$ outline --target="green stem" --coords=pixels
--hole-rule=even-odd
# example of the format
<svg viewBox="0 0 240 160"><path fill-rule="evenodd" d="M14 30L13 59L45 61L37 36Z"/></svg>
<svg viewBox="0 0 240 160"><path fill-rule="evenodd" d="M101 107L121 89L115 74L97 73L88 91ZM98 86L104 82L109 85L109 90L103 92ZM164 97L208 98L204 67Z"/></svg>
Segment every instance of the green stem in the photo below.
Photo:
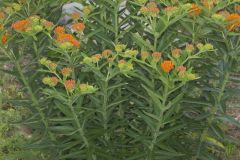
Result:
<svg viewBox="0 0 240 160"><path fill-rule="evenodd" d="M70 100L69 104L68 104L73 116L74 120L74 122L82 139L83 139L83 141L87 148L89 148L89 143L86 137L83 129L80 123L77 115L75 110L74 109L72 105L72 103Z"/></svg>
<svg viewBox="0 0 240 160"><path fill-rule="evenodd" d="M46 131L49 135L52 141L53 139L55 142L55 139L51 133L49 132L48 131L49 126L48 125L47 121L44 119L46 119L44 114L40 108L40 107L39 103L32 90L27 80L24 75L20 65L18 61L16 59L15 64L15 65L20 76L20 78L27 89L28 93L30 96L33 103L33 105L38 112L41 118L41 120L44 125L46 129Z"/></svg>
<svg viewBox="0 0 240 160"><path fill-rule="evenodd" d="M108 126L107 125L108 121L107 123L108 119L107 111L108 95L108 90L107 92L108 88L108 81L106 81L108 80L104 81L103 88L103 95L104 93L103 98L103 106L102 110L103 122L104 131L106 132L107 130ZM107 133L105 133L105 137L107 141L109 138L107 134Z"/></svg>
<svg viewBox="0 0 240 160"><path fill-rule="evenodd" d="M153 155L154 151L154 148L157 141L157 139L160 134L159 130L164 127L163 121L164 109L166 107L166 103L168 98L169 92L168 94L169 89L168 86L165 86L163 94L163 98L161 111L159 115L158 114L159 120L157 124L156 128L153 135L153 138L150 145L149 150L150 148L149 154L147 160L152 160Z"/></svg>
<svg viewBox="0 0 240 160"><path fill-rule="evenodd" d="M197 152L197 158L199 158L201 154L201 149L204 139L204 138L208 133L209 128L213 122L214 120L215 114L217 111L219 106L221 106L220 103L221 105L221 100L224 94L225 89L230 76L229 72L227 69L225 72L224 79L221 84L220 92L219 93L215 102L215 104L210 111L210 115L211 114L208 120L208 124L207 125L204 129L200 137L200 141Z"/></svg>
<svg viewBox="0 0 240 160"><path fill-rule="evenodd" d="M118 12L119 6L118 8L119 4L118 3L114 9L114 20L115 34L115 44L119 43L118 42L118 31L119 33L118 26Z"/></svg>
<svg viewBox="0 0 240 160"><path fill-rule="evenodd" d="M157 51L157 45L158 39L158 35L155 34L154 37L154 51Z"/></svg>

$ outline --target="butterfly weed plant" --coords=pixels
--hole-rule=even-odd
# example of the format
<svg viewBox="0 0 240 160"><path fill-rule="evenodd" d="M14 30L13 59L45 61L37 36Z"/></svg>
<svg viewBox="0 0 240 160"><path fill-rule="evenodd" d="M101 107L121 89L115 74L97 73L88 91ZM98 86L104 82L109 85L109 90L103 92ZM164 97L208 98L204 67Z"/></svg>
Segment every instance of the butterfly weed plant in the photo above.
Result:
<svg viewBox="0 0 240 160"><path fill-rule="evenodd" d="M40 151L45 155L42 159L70 160L74 159L91 160L123 160L146 159L201 160L226 158L228 146L239 144L238 140L228 136L224 127L229 123L240 126L238 122L226 113L227 108L226 101L233 95L239 94L239 88L231 89L227 85L232 81L240 82L238 78L231 74L239 64L240 38L239 34L240 20L239 0L218 1L220 0L184 1L111 0L80 1L84 6L81 11L70 14L71 20L67 26L60 26L59 21L61 8L65 1L42 1L23 0L16 2L4 0L1 4L0 15L1 63L11 64L12 68L1 70L16 77L21 85L24 95L22 99L5 99L17 107L27 108L31 114L20 122L34 131L32 142L26 144L25 148L34 149Z"/></svg>

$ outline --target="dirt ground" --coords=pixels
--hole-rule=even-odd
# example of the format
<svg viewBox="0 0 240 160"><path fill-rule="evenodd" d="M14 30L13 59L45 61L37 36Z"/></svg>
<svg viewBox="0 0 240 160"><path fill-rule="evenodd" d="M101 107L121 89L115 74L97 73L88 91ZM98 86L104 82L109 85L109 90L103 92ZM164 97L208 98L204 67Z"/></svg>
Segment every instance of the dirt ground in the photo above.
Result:
<svg viewBox="0 0 240 160"><path fill-rule="evenodd" d="M231 99L228 103L228 113L234 117L234 118L240 122L240 95L238 95L236 96L231 98ZM240 140L240 128L239 128L235 126L230 125L228 129L228 133L233 137ZM229 160L240 160L240 146L238 146L235 151L235 153L231 156ZM240 86L238 85L234 85L234 84L230 87L239 87L240 89Z"/></svg>

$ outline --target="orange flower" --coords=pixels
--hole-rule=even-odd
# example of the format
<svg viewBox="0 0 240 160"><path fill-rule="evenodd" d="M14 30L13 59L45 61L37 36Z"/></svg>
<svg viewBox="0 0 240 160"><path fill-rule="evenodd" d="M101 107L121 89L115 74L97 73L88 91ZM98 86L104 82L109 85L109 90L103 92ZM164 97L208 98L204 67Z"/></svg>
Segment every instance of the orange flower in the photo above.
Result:
<svg viewBox="0 0 240 160"><path fill-rule="evenodd" d="M64 83L65 87L67 91L72 92L74 90L76 83L75 85L75 80L66 80Z"/></svg>
<svg viewBox="0 0 240 160"><path fill-rule="evenodd" d="M110 56L109 55L112 53L112 50L108 49L104 50L102 53L102 57L106 58Z"/></svg>
<svg viewBox="0 0 240 160"><path fill-rule="evenodd" d="M6 34L2 36L1 40L4 45L7 41L8 39L8 36Z"/></svg>
<svg viewBox="0 0 240 160"><path fill-rule="evenodd" d="M46 20L43 20L43 24L47 29L51 30L54 26L55 25L51 22Z"/></svg>
<svg viewBox="0 0 240 160"><path fill-rule="evenodd" d="M79 40L73 39L69 42L72 43L76 48L80 48L80 42L78 41Z"/></svg>
<svg viewBox="0 0 240 160"><path fill-rule="evenodd" d="M157 7L152 7L147 9L149 10L147 11L158 14L160 11Z"/></svg>
<svg viewBox="0 0 240 160"><path fill-rule="evenodd" d="M240 11L240 5L236 5L238 6L236 8L239 13Z"/></svg>
<svg viewBox="0 0 240 160"><path fill-rule="evenodd" d="M144 51L142 52L141 53L141 58L142 60L146 60L146 58L150 55L149 52L145 51Z"/></svg>
<svg viewBox="0 0 240 160"><path fill-rule="evenodd" d="M174 67L174 65L172 61L170 60L166 60L161 63L161 68L162 68L164 72L169 73Z"/></svg>
<svg viewBox="0 0 240 160"><path fill-rule="evenodd" d="M156 8L157 6L156 2L149 2L147 5L148 8Z"/></svg>
<svg viewBox="0 0 240 160"><path fill-rule="evenodd" d="M182 64L182 66L178 66L177 69L178 72L185 72L186 70L186 66L185 68Z"/></svg>
<svg viewBox="0 0 240 160"><path fill-rule="evenodd" d="M191 53L194 49L194 46L191 44L186 44L186 48L185 49L186 51Z"/></svg>
<svg viewBox="0 0 240 160"><path fill-rule="evenodd" d="M55 77L50 77L50 79L54 86L56 86L59 81L59 79L58 78L54 76Z"/></svg>
<svg viewBox="0 0 240 160"><path fill-rule="evenodd" d="M156 61L160 60L162 53L160 52L156 52L152 53L152 58L153 56L154 60L158 60Z"/></svg>
<svg viewBox="0 0 240 160"><path fill-rule="evenodd" d="M80 42L75 39L73 35L64 33L59 33L56 40L57 42L62 43L68 42L72 44L77 48L80 48ZM57 32L58 34L58 31Z"/></svg>
<svg viewBox="0 0 240 160"><path fill-rule="evenodd" d="M177 69L179 77L182 78L184 77L186 70L186 66L185 68L182 64L182 66L178 66Z"/></svg>
<svg viewBox="0 0 240 160"><path fill-rule="evenodd" d="M54 33L57 35L65 33L65 28L61 26L59 26L55 28Z"/></svg>
<svg viewBox="0 0 240 160"><path fill-rule="evenodd" d="M177 48L175 49L174 49L170 52L172 52L172 56L177 58L178 57L179 57L182 51L183 50Z"/></svg>
<svg viewBox="0 0 240 160"><path fill-rule="evenodd" d="M52 62L48 65L48 66L51 71L55 71L57 67L57 64Z"/></svg>
<svg viewBox="0 0 240 160"><path fill-rule="evenodd" d="M106 60L109 62L113 62L114 58L111 57Z"/></svg>
<svg viewBox="0 0 240 160"><path fill-rule="evenodd" d="M231 31L236 30L239 26L240 28L240 15L235 13L233 14L229 14L225 20L225 21L230 22L231 22L231 23L227 25L227 28Z"/></svg>
<svg viewBox="0 0 240 160"><path fill-rule="evenodd" d="M97 62L102 58L102 54L96 54L92 56L92 60L95 62Z"/></svg>
<svg viewBox="0 0 240 160"><path fill-rule="evenodd" d="M25 20L21 20L16 22L12 24L12 28L19 31L24 31L29 27L30 23L31 22L27 19Z"/></svg>
<svg viewBox="0 0 240 160"><path fill-rule="evenodd" d="M118 63L119 65L123 65L127 63L126 61L122 59L123 60L119 60Z"/></svg>
<svg viewBox="0 0 240 160"><path fill-rule="evenodd" d="M0 31L4 29L4 27L1 23L0 26Z"/></svg>
<svg viewBox="0 0 240 160"><path fill-rule="evenodd" d="M0 11L0 19L4 19L5 17L6 16L4 12Z"/></svg>
<svg viewBox="0 0 240 160"><path fill-rule="evenodd" d="M72 70L72 69L68 67L64 67L61 71L62 75L67 77L68 76L71 74Z"/></svg>
<svg viewBox="0 0 240 160"><path fill-rule="evenodd" d="M76 31L77 32L82 32L85 28L85 24L83 23L76 23L72 25L72 29Z"/></svg>
<svg viewBox="0 0 240 160"><path fill-rule="evenodd" d="M189 15L192 16L197 16L202 12L202 8L196 4L193 3L191 8L189 12Z"/></svg>
<svg viewBox="0 0 240 160"><path fill-rule="evenodd" d="M177 7L175 7L169 6L165 8L164 11L168 14L170 15L174 13L177 9Z"/></svg>
<svg viewBox="0 0 240 160"><path fill-rule="evenodd" d="M154 2L148 2L146 6L142 6L140 10L141 13L144 14L150 14L152 16L156 16L160 11L156 3Z"/></svg>

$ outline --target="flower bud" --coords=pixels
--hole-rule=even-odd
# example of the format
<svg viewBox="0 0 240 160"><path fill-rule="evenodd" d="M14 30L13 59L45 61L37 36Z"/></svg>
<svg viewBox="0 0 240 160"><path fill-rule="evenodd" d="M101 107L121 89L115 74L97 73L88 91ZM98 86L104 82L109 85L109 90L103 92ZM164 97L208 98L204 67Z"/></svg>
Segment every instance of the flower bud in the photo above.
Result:
<svg viewBox="0 0 240 160"><path fill-rule="evenodd" d="M224 22L225 18L222 14L214 14L211 16L215 21Z"/></svg>
<svg viewBox="0 0 240 160"><path fill-rule="evenodd" d="M66 80L64 83L65 89L69 92L73 92L75 88L75 84L76 86L75 82L76 84L75 80Z"/></svg>
<svg viewBox="0 0 240 160"><path fill-rule="evenodd" d="M197 79L196 75L191 73L187 74L187 79L189 80L193 80Z"/></svg>
<svg viewBox="0 0 240 160"><path fill-rule="evenodd" d="M92 5L87 5L89 6L85 6L83 10L83 12L85 15L89 15L93 10L94 9Z"/></svg>
<svg viewBox="0 0 240 160"><path fill-rule="evenodd" d="M35 25L37 26L34 26L32 30L36 33L34 34L41 32L43 30L43 26L39 25Z"/></svg>
<svg viewBox="0 0 240 160"><path fill-rule="evenodd" d="M44 57L40 59L39 62L41 65L48 66L49 65L48 62L47 58Z"/></svg>
<svg viewBox="0 0 240 160"><path fill-rule="evenodd" d="M118 62L118 66L121 72L126 73L132 70L133 70L133 64L129 62L124 61L126 60L121 60L119 61Z"/></svg>
<svg viewBox="0 0 240 160"><path fill-rule="evenodd" d="M148 58L150 54L148 53L150 52L145 51L142 51L141 54L141 58L144 62L147 58L147 56Z"/></svg>
<svg viewBox="0 0 240 160"><path fill-rule="evenodd" d="M177 48L175 49L174 49L170 52L172 52L172 56L176 58L179 58L182 52L182 50Z"/></svg>
<svg viewBox="0 0 240 160"><path fill-rule="evenodd" d="M93 93L98 89L94 87L94 86L86 84L80 84L79 89L80 87L80 91L82 94Z"/></svg>
<svg viewBox="0 0 240 160"><path fill-rule="evenodd" d="M65 43L61 43L59 46L60 48L64 50L68 50L73 48L73 44L69 42L63 42Z"/></svg>
<svg viewBox="0 0 240 160"><path fill-rule="evenodd" d="M89 64L93 63L93 62L92 58L88 57L84 57L83 61L81 62L85 64Z"/></svg>
<svg viewBox="0 0 240 160"><path fill-rule="evenodd" d="M187 44L185 50L190 53L192 53L194 49L194 46L191 44Z"/></svg>
<svg viewBox="0 0 240 160"><path fill-rule="evenodd" d="M156 52L152 53L153 60L156 62L158 62L160 60L162 53L160 52Z"/></svg>
<svg viewBox="0 0 240 160"><path fill-rule="evenodd" d="M68 67L64 67L61 71L62 75L65 77L69 77L72 72L72 69Z"/></svg>
<svg viewBox="0 0 240 160"><path fill-rule="evenodd" d="M138 53L138 52L139 51L135 50L130 49L132 50L129 49L125 51L124 54L126 57L136 57Z"/></svg>
<svg viewBox="0 0 240 160"><path fill-rule="evenodd" d="M21 9L21 5L17 4L18 3L13 3L12 6L15 11L20 11Z"/></svg>
<svg viewBox="0 0 240 160"><path fill-rule="evenodd" d="M104 50L102 53L102 57L104 58L108 58L112 52L112 50L108 49Z"/></svg>
<svg viewBox="0 0 240 160"><path fill-rule="evenodd" d="M96 54L92 56L92 62L96 63L99 62L99 61L102 57L102 55L100 54Z"/></svg>
<svg viewBox="0 0 240 160"><path fill-rule="evenodd" d="M54 76L55 77L44 77L42 81L45 85L48 85L52 87L56 86L58 84L59 80L58 78Z"/></svg>
<svg viewBox="0 0 240 160"><path fill-rule="evenodd" d="M208 43L206 44L205 44L204 48L207 50L213 50L214 48L212 44Z"/></svg>
<svg viewBox="0 0 240 160"><path fill-rule="evenodd" d="M198 43L197 46L197 47L199 50L203 50L204 46L202 43Z"/></svg>
<svg viewBox="0 0 240 160"><path fill-rule="evenodd" d="M121 52L126 49L126 45L122 44L119 44L115 45L115 51L117 52Z"/></svg>
<svg viewBox="0 0 240 160"><path fill-rule="evenodd" d="M52 62L52 64L51 62L48 66L51 72L52 71L56 71L57 64Z"/></svg>

